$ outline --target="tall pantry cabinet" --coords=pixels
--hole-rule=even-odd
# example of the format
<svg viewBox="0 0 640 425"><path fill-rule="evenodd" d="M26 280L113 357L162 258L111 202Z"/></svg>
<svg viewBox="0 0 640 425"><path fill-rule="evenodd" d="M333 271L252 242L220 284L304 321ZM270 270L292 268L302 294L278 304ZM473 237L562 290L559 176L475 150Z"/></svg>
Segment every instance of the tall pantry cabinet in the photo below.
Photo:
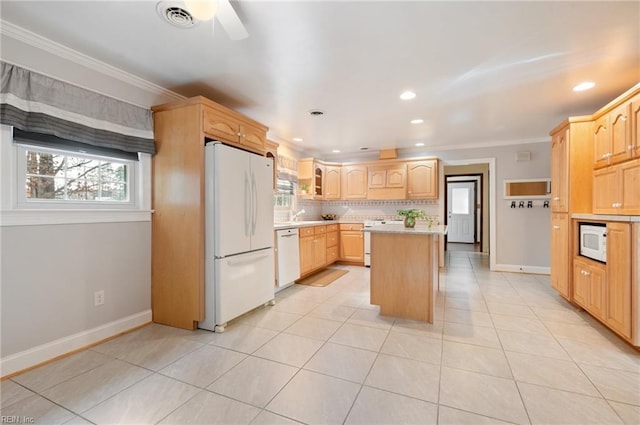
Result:
<svg viewBox="0 0 640 425"><path fill-rule="evenodd" d="M568 118L550 132L552 138L551 145L552 152L551 177L551 284L564 298L572 300L572 288L573 272L570 260L572 256L572 242L576 236L571 225L571 214L578 213L590 213L592 202L592 160L593 150L591 145L593 124L590 116Z"/></svg>
<svg viewBox="0 0 640 425"><path fill-rule="evenodd" d="M217 140L229 145L264 155L267 129L266 127L232 110L202 97L195 97L153 107L154 119L154 135L157 152L152 161L152 207L154 211L152 218L152 313L154 322L186 329L195 329L198 322L204 320L205 262L205 195L204 188L205 162L204 147L206 138Z"/></svg>

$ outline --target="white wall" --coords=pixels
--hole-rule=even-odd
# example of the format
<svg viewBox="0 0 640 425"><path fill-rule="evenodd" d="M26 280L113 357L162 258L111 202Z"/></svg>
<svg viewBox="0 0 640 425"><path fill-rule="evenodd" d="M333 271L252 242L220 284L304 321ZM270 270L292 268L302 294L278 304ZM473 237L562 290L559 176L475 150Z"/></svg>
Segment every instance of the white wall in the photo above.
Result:
<svg viewBox="0 0 640 425"><path fill-rule="evenodd" d="M151 221L84 224L9 225L0 222L0 262L1 376L7 375L151 320ZM1 39L1 60L134 104L145 107L167 102L177 98L175 94L87 58L59 46L28 35L7 36L12 28L3 28ZM105 290L105 304L94 307L94 292L98 290ZM12 143L6 136L0 143ZM39 42L44 48L34 47ZM144 191L151 190L148 183Z"/></svg>
<svg viewBox="0 0 640 425"><path fill-rule="evenodd" d="M428 153L440 157L446 166L447 161L454 161L494 157L496 161L496 187L490 187L490 191L494 191L496 198L495 210L496 236L494 257L499 269L506 270L548 273L550 265L550 209L538 207L530 209L510 209L510 202L503 199L503 181L507 179L550 178L550 144L546 143L523 144L472 149L456 150ZM515 154L520 151L531 151L531 161L517 162Z"/></svg>

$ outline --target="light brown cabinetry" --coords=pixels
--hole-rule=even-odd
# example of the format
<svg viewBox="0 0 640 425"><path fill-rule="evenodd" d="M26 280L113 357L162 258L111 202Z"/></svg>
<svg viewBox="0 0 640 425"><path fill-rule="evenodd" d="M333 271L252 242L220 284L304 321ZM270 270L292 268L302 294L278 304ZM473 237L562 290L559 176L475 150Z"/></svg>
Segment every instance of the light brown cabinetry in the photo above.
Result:
<svg viewBox="0 0 640 425"><path fill-rule="evenodd" d="M265 154L266 129L260 125L239 117L237 113L228 113L210 105L203 106L203 129L205 134L210 137L236 146L254 152L261 154Z"/></svg>
<svg viewBox="0 0 640 425"><path fill-rule="evenodd" d="M551 285L564 297L570 300L572 296L573 270L571 259L573 255L572 246L570 242L574 240L575 230L570 224L570 216L574 213L590 213L592 206L592 130L592 124L591 117L574 117L567 120L550 132L552 137L551 150L551 207L552 211L551 242Z"/></svg>
<svg viewBox="0 0 640 425"><path fill-rule="evenodd" d="M338 224L324 225L299 228L300 269L303 277L331 264L337 260L338 256Z"/></svg>
<svg viewBox="0 0 640 425"><path fill-rule="evenodd" d="M569 265L570 254L569 247L570 221L567 213L552 213L551 222L552 226L551 235L551 285L556 290L565 298L570 299L571 295Z"/></svg>
<svg viewBox="0 0 640 425"><path fill-rule="evenodd" d="M597 318L603 320L605 316L606 278L605 269L604 265L589 261L576 258L574 261L574 293L573 300L584 308Z"/></svg>
<svg viewBox="0 0 640 425"><path fill-rule="evenodd" d="M340 261L360 264L364 264L364 236L361 230L364 226L361 224L354 224L340 223Z"/></svg>
<svg viewBox="0 0 640 425"><path fill-rule="evenodd" d="M344 165L342 168L342 198L347 200L360 199L367 199L367 185L368 181L367 174L367 167L363 165Z"/></svg>
<svg viewBox="0 0 640 425"><path fill-rule="evenodd" d="M367 166L368 178L368 199L380 200L391 199L406 199L406 163L394 163L387 165Z"/></svg>
<svg viewBox="0 0 640 425"><path fill-rule="evenodd" d="M630 119L631 107L631 102L625 102L599 117L594 122L594 168L599 168L622 162L630 158L633 153L629 148L631 145L631 123Z"/></svg>
<svg viewBox="0 0 640 425"><path fill-rule="evenodd" d="M341 195L341 167L339 166L326 165L324 168L324 177L323 181L324 189L324 200L336 200L340 199Z"/></svg>
<svg viewBox="0 0 640 425"><path fill-rule="evenodd" d="M640 158L640 93L632 98L631 102L630 113L631 118L630 121L630 134L629 145L627 146L627 150L629 158Z"/></svg>
<svg viewBox="0 0 640 425"><path fill-rule="evenodd" d="M202 97L197 97L152 107L154 122L154 135L157 151L152 160L152 207L155 211L152 218L151 275L152 282L151 293L153 322L186 329L195 329L197 322L204 320L205 261L204 140L208 137L249 150L264 153L264 149L252 148L237 135L241 126L251 126L257 139L266 140L267 128L231 110Z"/></svg>
<svg viewBox="0 0 640 425"><path fill-rule="evenodd" d="M615 331L626 338L631 338L632 320L632 260L631 223L609 222L607 226L607 261L606 270L607 274L605 323Z"/></svg>
<svg viewBox="0 0 640 425"><path fill-rule="evenodd" d="M594 193L593 204L593 213L598 214L609 214L636 215L640 214L640 159L629 161L599 169L593 171L593 189Z"/></svg>
<svg viewBox="0 0 640 425"><path fill-rule="evenodd" d="M438 162L435 158L434 160L415 161L407 162L407 199L437 199L438 195L438 182L437 178L438 172Z"/></svg>

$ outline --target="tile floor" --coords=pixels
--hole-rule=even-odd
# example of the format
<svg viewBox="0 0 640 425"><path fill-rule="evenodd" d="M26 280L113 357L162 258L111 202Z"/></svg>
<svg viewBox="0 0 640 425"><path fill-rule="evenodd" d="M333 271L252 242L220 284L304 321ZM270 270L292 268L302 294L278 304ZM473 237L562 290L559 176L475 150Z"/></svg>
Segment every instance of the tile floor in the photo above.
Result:
<svg viewBox="0 0 640 425"><path fill-rule="evenodd" d="M506 424L640 424L640 355L584 313L575 310L552 291L546 276L488 272L488 257L476 252L447 252L447 269L442 274L434 324L378 316L377 308L368 304L368 268L348 267L349 273L327 287L294 286L279 293L275 307L265 307L240 318L221 335L203 331L190 332L154 324L1 383L2 416L36 417L36 423L99 424L191 424Z"/></svg>

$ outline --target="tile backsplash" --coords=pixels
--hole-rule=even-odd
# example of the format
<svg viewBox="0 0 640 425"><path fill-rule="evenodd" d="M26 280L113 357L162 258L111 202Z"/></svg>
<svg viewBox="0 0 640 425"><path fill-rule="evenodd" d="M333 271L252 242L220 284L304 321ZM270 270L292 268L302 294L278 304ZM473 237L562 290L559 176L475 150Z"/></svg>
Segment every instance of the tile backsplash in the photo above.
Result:
<svg viewBox="0 0 640 425"><path fill-rule="evenodd" d="M320 220L322 214L336 214L336 220L348 220L361 221L375 219L389 219L398 218L397 213L398 209L408 209L415 208L424 210L427 215L437 217L436 221L441 222L439 201L435 200L431 201L423 200L417 201L409 200L375 201L371 200L353 201L324 201L304 200L298 199L297 206L297 211L304 209L306 213L299 215L299 220ZM276 221L288 221L286 220L278 220L276 215Z"/></svg>

